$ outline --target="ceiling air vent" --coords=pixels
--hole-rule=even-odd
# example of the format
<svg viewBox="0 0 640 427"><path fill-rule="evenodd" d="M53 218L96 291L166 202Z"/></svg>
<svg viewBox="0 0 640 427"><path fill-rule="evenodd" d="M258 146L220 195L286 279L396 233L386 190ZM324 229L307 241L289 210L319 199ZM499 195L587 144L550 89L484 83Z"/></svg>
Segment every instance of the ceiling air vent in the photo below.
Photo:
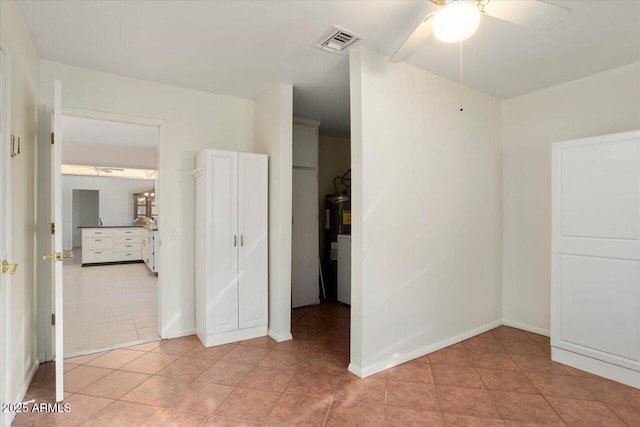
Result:
<svg viewBox="0 0 640 427"><path fill-rule="evenodd" d="M357 34L334 25L321 37L311 44L312 46L334 53L341 54L345 52L353 46L357 42L364 38Z"/></svg>

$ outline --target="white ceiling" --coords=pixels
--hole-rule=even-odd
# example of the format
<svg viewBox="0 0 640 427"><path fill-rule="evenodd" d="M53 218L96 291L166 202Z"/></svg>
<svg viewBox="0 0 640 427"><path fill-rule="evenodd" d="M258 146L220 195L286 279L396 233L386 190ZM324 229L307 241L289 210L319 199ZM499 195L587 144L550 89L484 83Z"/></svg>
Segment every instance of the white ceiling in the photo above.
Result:
<svg viewBox="0 0 640 427"><path fill-rule="evenodd" d="M427 13L438 9L429 1L51 1L18 0L18 5L42 58L83 67L217 93L253 99L278 82L294 84L294 115L321 120L323 133L344 135L349 133L348 58L312 48L310 44L334 23L367 37L362 45L390 56ZM640 60L640 1L578 0L552 2L571 8L572 12L562 25L543 34L484 15L478 33L464 44L464 72L466 85L497 97L506 99L624 65ZM410 63L452 80L458 80L458 46L444 44L432 38L411 58Z"/></svg>
<svg viewBox="0 0 640 427"><path fill-rule="evenodd" d="M70 116L62 116L63 136L66 141L104 144L145 148L158 148L159 138L159 129L156 127L101 120L90 119Z"/></svg>

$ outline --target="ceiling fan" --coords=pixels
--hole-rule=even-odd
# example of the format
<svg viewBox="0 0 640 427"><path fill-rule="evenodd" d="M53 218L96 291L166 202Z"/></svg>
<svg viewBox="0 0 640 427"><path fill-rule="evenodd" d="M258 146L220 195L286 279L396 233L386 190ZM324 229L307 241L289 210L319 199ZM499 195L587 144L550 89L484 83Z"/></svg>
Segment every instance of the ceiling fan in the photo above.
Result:
<svg viewBox="0 0 640 427"><path fill-rule="evenodd" d="M483 14L499 19L540 30L548 30L563 22L572 9L539 0L475 0L471 1L459 0L429 0L433 3L443 8L426 16L412 33L390 58L389 62L395 63L405 61L433 34L439 40L450 43L459 42L468 38L474 34L478 27Z"/></svg>
<svg viewBox="0 0 640 427"><path fill-rule="evenodd" d="M122 171L126 170L122 168L109 167L89 166L85 166L87 167L80 167L79 171L80 169L81 171L86 170L92 170L96 172L98 175L100 172L107 173L111 173L115 171Z"/></svg>

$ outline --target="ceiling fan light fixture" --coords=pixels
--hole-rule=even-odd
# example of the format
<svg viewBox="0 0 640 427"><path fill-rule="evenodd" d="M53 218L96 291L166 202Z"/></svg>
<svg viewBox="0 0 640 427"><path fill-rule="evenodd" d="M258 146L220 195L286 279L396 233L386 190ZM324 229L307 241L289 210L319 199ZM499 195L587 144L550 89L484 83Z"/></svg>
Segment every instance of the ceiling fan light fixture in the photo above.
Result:
<svg viewBox="0 0 640 427"><path fill-rule="evenodd" d="M481 17L481 13L475 5L464 1L452 1L436 14L433 20L433 33L438 40L449 43L460 42L472 36L478 29Z"/></svg>

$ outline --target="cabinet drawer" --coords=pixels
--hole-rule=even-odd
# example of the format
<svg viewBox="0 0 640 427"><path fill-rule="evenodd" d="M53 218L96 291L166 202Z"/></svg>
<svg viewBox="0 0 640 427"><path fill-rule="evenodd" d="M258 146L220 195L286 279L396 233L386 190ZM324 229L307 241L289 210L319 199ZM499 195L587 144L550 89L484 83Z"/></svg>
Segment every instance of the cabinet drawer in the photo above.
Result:
<svg viewBox="0 0 640 427"><path fill-rule="evenodd" d="M82 236L83 238L88 237L111 237L113 234L113 230L109 229L83 229L82 232Z"/></svg>
<svg viewBox="0 0 640 427"><path fill-rule="evenodd" d="M125 237L119 236L121 237L114 237L114 244L118 245L119 244L141 244L141 236L131 236Z"/></svg>
<svg viewBox="0 0 640 427"><path fill-rule="evenodd" d="M115 261L127 261L140 260L142 259L142 255L140 251L133 251L129 252L114 252L113 255L112 260Z"/></svg>
<svg viewBox="0 0 640 427"><path fill-rule="evenodd" d="M140 243L136 243L130 242L132 243L127 243L115 244L113 247L113 251L116 252L139 252L142 250L141 245Z"/></svg>
<svg viewBox="0 0 640 427"><path fill-rule="evenodd" d="M82 250L82 263L84 264L91 263L95 263L108 262L112 261L112 250Z"/></svg>
<svg viewBox="0 0 640 427"><path fill-rule="evenodd" d="M111 249L113 245L113 238L109 237L94 237L88 238L86 237L82 239L82 246L83 250L107 249Z"/></svg>
<svg viewBox="0 0 640 427"><path fill-rule="evenodd" d="M142 234L142 229L140 228L125 228L121 229L114 229L114 234L112 234L116 237L122 237L141 236Z"/></svg>

